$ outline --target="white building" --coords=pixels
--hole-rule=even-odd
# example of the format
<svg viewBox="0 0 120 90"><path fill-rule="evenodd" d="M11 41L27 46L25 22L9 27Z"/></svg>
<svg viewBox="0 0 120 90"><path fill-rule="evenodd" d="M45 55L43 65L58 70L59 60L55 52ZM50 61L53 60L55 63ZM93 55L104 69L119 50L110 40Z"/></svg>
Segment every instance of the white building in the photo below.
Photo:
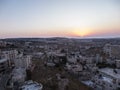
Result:
<svg viewBox="0 0 120 90"><path fill-rule="evenodd" d="M13 68L12 75L12 80L13 84L14 82L23 83L25 81L26 75L26 70L23 68L15 68L14 70Z"/></svg>
<svg viewBox="0 0 120 90"><path fill-rule="evenodd" d="M16 50L12 50L8 51L3 51L2 53L2 57L7 59L9 63L9 66L12 66L14 62L14 59L17 58L18 54L18 51Z"/></svg>
<svg viewBox="0 0 120 90"><path fill-rule="evenodd" d="M14 60L15 67L17 68L21 67L22 68L26 68L24 69L30 68L32 64L31 61L31 56L30 55L26 55L26 56L19 57Z"/></svg>
<svg viewBox="0 0 120 90"><path fill-rule="evenodd" d="M9 60L13 60L13 59L17 58L18 52L17 50L11 50L9 51L3 51L3 57Z"/></svg>
<svg viewBox="0 0 120 90"><path fill-rule="evenodd" d="M108 68L104 68L99 70L99 75L95 75L97 76L93 77L94 85L95 83L95 88L99 89L98 88L101 90L117 90L115 89L120 88L120 69L116 69L116 70Z"/></svg>
<svg viewBox="0 0 120 90"><path fill-rule="evenodd" d="M23 86L20 87L20 90L42 90L43 89L43 85L39 83L35 82L31 80L30 81L26 81L23 85Z"/></svg>

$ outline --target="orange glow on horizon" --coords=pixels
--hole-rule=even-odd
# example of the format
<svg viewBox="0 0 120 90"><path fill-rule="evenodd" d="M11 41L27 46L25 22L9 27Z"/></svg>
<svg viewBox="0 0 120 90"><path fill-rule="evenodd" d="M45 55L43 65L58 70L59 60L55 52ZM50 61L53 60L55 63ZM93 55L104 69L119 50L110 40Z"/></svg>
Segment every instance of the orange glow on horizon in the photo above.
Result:
<svg viewBox="0 0 120 90"><path fill-rule="evenodd" d="M83 30L79 29L75 29L73 32L73 35L79 37L85 37L91 35L91 33L89 29L81 29Z"/></svg>
<svg viewBox="0 0 120 90"><path fill-rule="evenodd" d="M7 37L5 36L10 37L75 37L79 38L94 37L99 37L103 36L104 37L109 35L110 36L115 36L115 35L119 36L120 32L120 29L110 29L108 28L109 29L104 28L106 29L102 28L103 29L99 28L99 29L89 27L87 28L81 28L77 27L79 28L59 28L44 30L38 29L34 30L34 29L25 30L24 29L25 33L19 31L19 35L17 32L11 33L9 33L1 34L1 37ZM114 32L112 31L114 30Z"/></svg>

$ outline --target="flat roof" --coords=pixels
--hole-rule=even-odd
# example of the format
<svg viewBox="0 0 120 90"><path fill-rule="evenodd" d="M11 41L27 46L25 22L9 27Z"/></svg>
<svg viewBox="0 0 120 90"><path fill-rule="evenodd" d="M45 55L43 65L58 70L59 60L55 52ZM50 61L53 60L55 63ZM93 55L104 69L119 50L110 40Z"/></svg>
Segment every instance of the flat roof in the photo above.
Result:
<svg viewBox="0 0 120 90"><path fill-rule="evenodd" d="M0 63L2 63L8 60L5 58L4 59L0 59Z"/></svg>
<svg viewBox="0 0 120 90"><path fill-rule="evenodd" d="M26 81L25 84L20 88L23 90L42 90L43 87L42 84L35 82L34 83L31 79L30 81Z"/></svg>
<svg viewBox="0 0 120 90"><path fill-rule="evenodd" d="M119 79L120 79L120 69L116 69L116 71L117 73L114 72L114 69L108 68L102 68L104 69L100 69L99 71L114 78Z"/></svg>
<svg viewBox="0 0 120 90"><path fill-rule="evenodd" d="M113 79L106 77L102 77L102 81L103 80L109 83L112 83Z"/></svg>

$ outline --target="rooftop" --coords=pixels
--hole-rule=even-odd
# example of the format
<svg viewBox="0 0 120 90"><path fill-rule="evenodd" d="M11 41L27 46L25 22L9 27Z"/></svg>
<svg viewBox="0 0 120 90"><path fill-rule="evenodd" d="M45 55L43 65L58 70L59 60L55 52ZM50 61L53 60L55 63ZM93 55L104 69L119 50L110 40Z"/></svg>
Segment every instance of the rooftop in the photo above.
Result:
<svg viewBox="0 0 120 90"><path fill-rule="evenodd" d="M120 79L120 69L116 69L106 68L102 68L104 69L100 69L99 71L114 78L119 79Z"/></svg>
<svg viewBox="0 0 120 90"><path fill-rule="evenodd" d="M22 87L20 88L23 90L42 90L43 87L42 84L40 84L31 80L30 81L26 81Z"/></svg>
<svg viewBox="0 0 120 90"><path fill-rule="evenodd" d="M82 81L83 84L84 82L84 84L89 86L93 86L94 83L91 81Z"/></svg>
<svg viewBox="0 0 120 90"><path fill-rule="evenodd" d="M0 63L2 63L8 60L4 58L5 59L0 59Z"/></svg>
<svg viewBox="0 0 120 90"><path fill-rule="evenodd" d="M109 83L111 83L113 80L110 78L106 77L102 77L103 80Z"/></svg>

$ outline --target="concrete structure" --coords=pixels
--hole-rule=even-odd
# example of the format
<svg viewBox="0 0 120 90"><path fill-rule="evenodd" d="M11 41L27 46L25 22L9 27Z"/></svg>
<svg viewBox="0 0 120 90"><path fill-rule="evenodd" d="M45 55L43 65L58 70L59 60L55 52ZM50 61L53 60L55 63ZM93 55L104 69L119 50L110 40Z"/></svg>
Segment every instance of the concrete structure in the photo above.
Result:
<svg viewBox="0 0 120 90"><path fill-rule="evenodd" d="M83 70L83 68L81 64L78 65L74 64L66 64L66 67L68 71L75 73L77 73L77 74Z"/></svg>
<svg viewBox="0 0 120 90"><path fill-rule="evenodd" d="M47 55L47 59L49 59L45 62L50 63L54 63L56 65L61 64L65 64L67 62L67 58L65 54L63 53L52 52L48 52Z"/></svg>
<svg viewBox="0 0 120 90"><path fill-rule="evenodd" d="M6 90L7 84L10 78L11 78L11 74L2 74L4 75L0 76L0 90Z"/></svg>
<svg viewBox="0 0 120 90"><path fill-rule="evenodd" d="M88 86L93 87L94 83L92 81L88 80L89 81L82 81L82 83Z"/></svg>
<svg viewBox="0 0 120 90"><path fill-rule="evenodd" d="M117 90L117 88L120 88L120 69L114 69L116 70L108 68L104 68L99 70L99 75L96 75L93 79L94 84L94 88L101 90Z"/></svg>
<svg viewBox="0 0 120 90"><path fill-rule="evenodd" d="M14 58L15 60L18 56L18 51L16 50L12 50L8 51L3 51L2 53L2 57L7 59L9 63L9 66L12 66L14 63Z"/></svg>
<svg viewBox="0 0 120 90"><path fill-rule="evenodd" d="M6 45L7 43L3 41L0 41L0 47L6 47Z"/></svg>
<svg viewBox="0 0 120 90"><path fill-rule="evenodd" d="M31 62L31 56L30 55L26 55L26 56L19 57L14 60L15 67L17 68L21 67L22 68L29 69L27 68L31 67L32 63Z"/></svg>
<svg viewBox="0 0 120 90"><path fill-rule="evenodd" d="M67 56L67 61L70 63L76 63L77 61L77 57L75 56L69 56L68 58Z"/></svg>
<svg viewBox="0 0 120 90"><path fill-rule="evenodd" d="M39 83L35 82L31 80L30 81L26 81L20 88L20 90L42 90L43 89L43 85Z"/></svg>
<svg viewBox="0 0 120 90"><path fill-rule="evenodd" d="M22 83L25 81L26 75L26 70L23 68L15 68L14 70L13 68L12 75L12 82L15 83L15 82Z"/></svg>
<svg viewBox="0 0 120 90"><path fill-rule="evenodd" d="M18 54L19 54L17 50L11 50L9 51L3 51L3 55L6 59L11 60L15 59L15 57L16 59Z"/></svg>
<svg viewBox="0 0 120 90"><path fill-rule="evenodd" d="M120 60L117 60L115 61L116 67L120 69Z"/></svg>
<svg viewBox="0 0 120 90"><path fill-rule="evenodd" d="M9 68L8 61L7 59L0 59L0 74L5 73L8 69Z"/></svg>
<svg viewBox="0 0 120 90"><path fill-rule="evenodd" d="M106 44L103 49L105 53L109 55L110 57L120 59L120 45L116 45Z"/></svg>

